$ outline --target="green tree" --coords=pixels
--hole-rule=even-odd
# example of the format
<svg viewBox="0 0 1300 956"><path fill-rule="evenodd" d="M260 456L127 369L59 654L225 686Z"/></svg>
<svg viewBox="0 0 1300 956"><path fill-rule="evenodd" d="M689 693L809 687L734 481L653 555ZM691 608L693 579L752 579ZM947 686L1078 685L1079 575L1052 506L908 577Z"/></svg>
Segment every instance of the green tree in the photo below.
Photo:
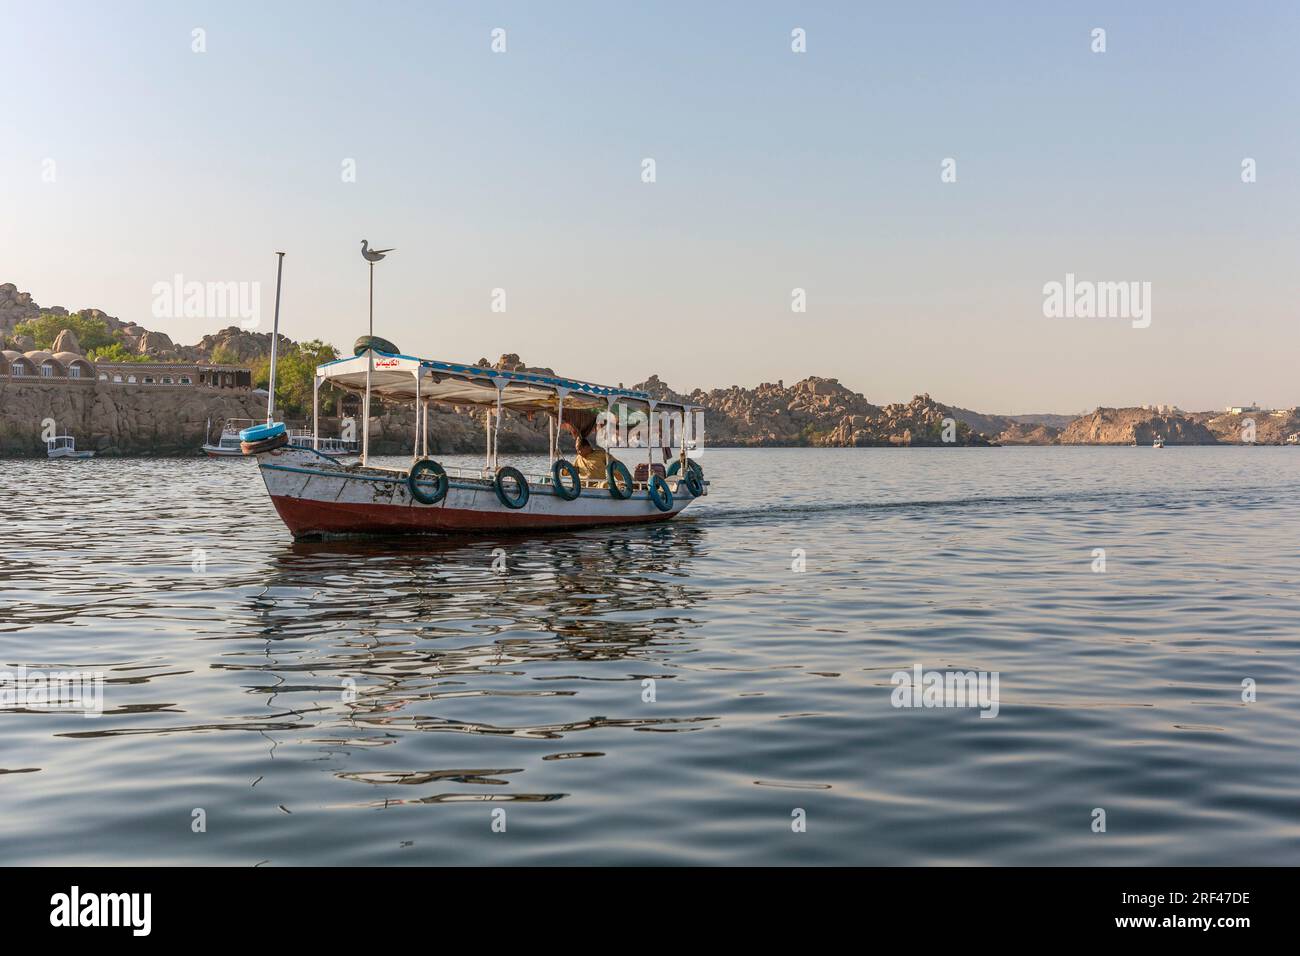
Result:
<svg viewBox="0 0 1300 956"><path fill-rule="evenodd" d="M315 369L318 365L338 358L338 352L335 347L320 340L311 340L288 347L283 347L277 356L276 381L276 406L279 414L284 417L303 417L311 413ZM270 362L269 357L259 357L250 363L253 373L253 382L255 388L267 388L269 383Z"/></svg>
<svg viewBox="0 0 1300 956"><path fill-rule="evenodd" d="M238 356L227 344L220 344L215 347L211 354L210 360L212 364L229 365L242 365Z"/></svg>
<svg viewBox="0 0 1300 956"><path fill-rule="evenodd" d="M94 362L148 362L154 360L149 356L131 352L119 342L115 341L109 345L90 350L87 357Z"/></svg>
<svg viewBox="0 0 1300 956"><path fill-rule="evenodd" d="M43 313L36 318L17 324L14 335L31 335L39 349L50 349L58 335L65 328L74 332L83 351L88 352L95 349L109 346L117 341L105 322L101 319L90 318L79 312L65 316Z"/></svg>

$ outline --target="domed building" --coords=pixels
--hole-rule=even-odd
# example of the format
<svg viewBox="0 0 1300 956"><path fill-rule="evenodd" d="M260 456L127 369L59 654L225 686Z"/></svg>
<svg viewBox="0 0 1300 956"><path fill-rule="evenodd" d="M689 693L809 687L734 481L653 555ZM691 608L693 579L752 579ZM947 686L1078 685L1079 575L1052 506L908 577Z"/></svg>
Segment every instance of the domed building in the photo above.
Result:
<svg viewBox="0 0 1300 956"><path fill-rule="evenodd" d="M0 351L0 375L8 377L16 377L35 376L39 374L36 369L23 353L16 350L9 349Z"/></svg>
<svg viewBox="0 0 1300 956"><path fill-rule="evenodd" d="M89 382L94 382L94 366L82 355L71 352L52 352L37 349L21 353L14 350L4 350L4 363L0 367L0 372L11 378L31 377L37 379L79 380Z"/></svg>
<svg viewBox="0 0 1300 956"><path fill-rule="evenodd" d="M0 378L35 383L93 383L97 381L111 384L168 387L200 387L218 389L251 390L252 374L250 367L209 363L152 361L134 362L92 362L82 355L74 332L64 329L56 338L52 349L6 350L0 353Z"/></svg>
<svg viewBox="0 0 1300 956"><path fill-rule="evenodd" d="M75 379L83 378L89 381L94 381L94 366L82 355L69 351L56 351L52 357L56 362L62 365L66 377Z"/></svg>

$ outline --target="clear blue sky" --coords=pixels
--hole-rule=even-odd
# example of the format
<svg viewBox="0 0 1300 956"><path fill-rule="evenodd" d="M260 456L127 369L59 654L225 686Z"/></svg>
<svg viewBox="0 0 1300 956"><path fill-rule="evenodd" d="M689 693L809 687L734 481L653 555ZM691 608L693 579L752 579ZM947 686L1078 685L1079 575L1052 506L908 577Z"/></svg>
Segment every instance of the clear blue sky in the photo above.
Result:
<svg viewBox="0 0 1300 956"><path fill-rule="evenodd" d="M655 371L678 388L834 376L880 403L927 391L938 399L990 412L1077 411L1100 404L1174 403L1196 409L1252 401L1281 406L1300 404L1300 240L1300 5L1288 2L1004 3L38 3L1 1L0 275L49 305L95 306L190 342L227 321L151 318L152 285L179 273L194 281L261 281L268 324L276 248L288 250L282 331L347 345L365 329L366 276L358 241L399 248L378 270L376 329L410 352L467 361L508 351L571 375L630 384ZM1070 272L1091 280L1152 282L1152 324L1042 317L1042 286ZM808 312L790 312L791 288L807 289ZM957 158L958 182L939 182L943 158ZM807 54L790 52L792 28L807 30ZM491 289L506 289L508 312L491 313ZM508 53L490 51L492 28L506 29ZM1257 160L1258 182L1241 183L1242 158ZM1092 28L1107 30L1107 52L1090 52ZM657 183L641 183L642 158L656 159ZM191 52L193 28L206 30L207 53ZM343 159L356 159L357 182L342 182ZM42 182L45 159L55 160L56 182Z"/></svg>

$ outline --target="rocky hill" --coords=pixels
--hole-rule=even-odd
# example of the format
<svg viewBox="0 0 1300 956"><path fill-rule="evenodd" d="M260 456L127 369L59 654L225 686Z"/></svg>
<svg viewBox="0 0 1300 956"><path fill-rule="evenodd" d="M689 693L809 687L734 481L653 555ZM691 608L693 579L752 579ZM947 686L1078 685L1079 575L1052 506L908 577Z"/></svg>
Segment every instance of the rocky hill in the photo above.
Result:
<svg viewBox="0 0 1300 956"><path fill-rule="evenodd" d="M1014 422L999 432L997 442L1001 445L1048 445L1057 443L1062 429L1046 424L1038 424Z"/></svg>
<svg viewBox="0 0 1300 956"><path fill-rule="evenodd" d="M69 314L68 309L58 306L42 307L33 301L30 293L20 292L13 283L2 283L0 287L0 341L6 341L15 346L24 345L14 338L14 329L19 324L44 314L65 316ZM152 333L131 320L125 322L98 309L89 308L80 311L85 318L102 320L116 338L132 351L143 353L164 344L169 348L174 348L165 333Z"/></svg>
<svg viewBox="0 0 1300 956"><path fill-rule="evenodd" d="M1300 433L1300 409L1292 409L1239 414L1223 413L1196 413L1190 417L1202 424L1222 443L1241 443L1246 441L1251 429L1250 424L1254 425L1254 442L1262 444L1286 444L1290 437Z"/></svg>
<svg viewBox="0 0 1300 956"><path fill-rule="evenodd" d="M1110 408L1100 407L1093 412L1082 416L1072 422L1059 434L1059 444L1150 445L1156 437L1162 437L1167 445L1217 444L1219 439L1204 424L1182 414L1158 412L1143 408Z"/></svg>
<svg viewBox="0 0 1300 956"><path fill-rule="evenodd" d="M786 387L783 382L764 383L752 389L739 387L678 393L655 376L633 387L648 392L656 398L690 402L706 407L706 434L711 445L784 446L799 445L845 447L944 444L944 419L950 417L955 420L952 445L990 444L989 438L948 407L932 400L929 395L917 396L907 403L878 406L834 379L812 376Z"/></svg>
<svg viewBox="0 0 1300 956"><path fill-rule="evenodd" d="M186 361L211 361L214 354L233 359L237 363L248 363L270 356L272 333L256 333L233 325L215 333L206 335L194 346L182 346L176 349L177 356ZM291 346L293 341L281 333L279 339L280 347Z"/></svg>
<svg viewBox="0 0 1300 956"><path fill-rule="evenodd" d="M102 321L115 338L130 352L164 361L209 361L219 348L240 363L269 356L271 333L257 333L233 326L205 336L197 344L189 346L178 345L164 332L150 330L132 321L123 321L98 309L86 308L78 313L85 318ZM29 350L33 343L19 342L14 330L21 323L44 315L67 316L70 310L60 306L43 307L34 301L29 293L19 291L13 283L0 284L0 340L22 351ZM291 341L284 336L280 336L281 345Z"/></svg>

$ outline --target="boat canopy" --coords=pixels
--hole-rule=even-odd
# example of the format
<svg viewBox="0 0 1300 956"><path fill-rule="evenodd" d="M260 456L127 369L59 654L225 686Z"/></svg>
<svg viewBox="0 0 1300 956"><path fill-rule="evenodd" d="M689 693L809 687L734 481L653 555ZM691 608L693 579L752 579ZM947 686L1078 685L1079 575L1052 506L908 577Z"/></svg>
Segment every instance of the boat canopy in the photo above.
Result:
<svg viewBox="0 0 1300 956"><path fill-rule="evenodd" d="M372 394L387 400L413 403L417 400L448 404L507 408L524 412L557 411L562 397L564 409L605 410L620 403L633 403L660 409L681 409L684 413L701 406L656 400L647 392L598 385L575 379L524 371L515 372L375 351L371 383ZM362 353L323 364L316 368L316 386L326 381L348 391L365 393L369 355Z"/></svg>

